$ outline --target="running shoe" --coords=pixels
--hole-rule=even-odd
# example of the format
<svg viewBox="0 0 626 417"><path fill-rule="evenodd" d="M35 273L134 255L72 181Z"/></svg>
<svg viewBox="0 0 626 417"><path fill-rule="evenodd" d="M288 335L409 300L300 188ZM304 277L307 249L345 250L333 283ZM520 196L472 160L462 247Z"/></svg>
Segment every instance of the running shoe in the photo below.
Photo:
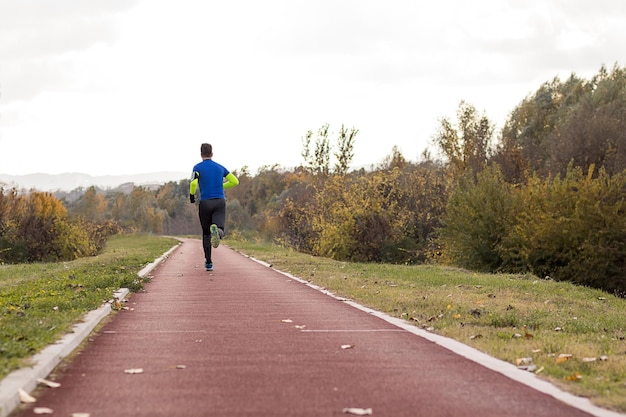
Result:
<svg viewBox="0 0 626 417"><path fill-rule="evenodd" d="M213 271L213 264L208 262L206 264L205 262L205 267L206 271Z"/></svg>
<svg viewBox="0 0 626 417"><path fill-rule="evenodd" d="M210 227L211 240L211 244L213 248L217 248L219 246L220 242L220 237L219 230L216 224L212 224Z"/></svg>

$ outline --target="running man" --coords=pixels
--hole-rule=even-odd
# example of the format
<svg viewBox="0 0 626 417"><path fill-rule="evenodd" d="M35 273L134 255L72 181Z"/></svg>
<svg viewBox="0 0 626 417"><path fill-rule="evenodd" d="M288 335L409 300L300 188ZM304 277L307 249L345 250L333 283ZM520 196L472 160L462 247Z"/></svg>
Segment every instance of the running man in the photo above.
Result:
<svg viewBox="0 0 626 417"><path fill-rule="evenodd" d="M190 202L195 204L195 197L198 186L200 191L199 212L199 217L202 229L202 241L205 258L205 268L208 272L213 270L213 264L211 255L212 247L217 248L225 233L226 203L224 189L231 188L239 184L238 178L221 165L213 161L212 145L204 142L201 146L201 155L202 161L194 166L190 186Z"/></svg>

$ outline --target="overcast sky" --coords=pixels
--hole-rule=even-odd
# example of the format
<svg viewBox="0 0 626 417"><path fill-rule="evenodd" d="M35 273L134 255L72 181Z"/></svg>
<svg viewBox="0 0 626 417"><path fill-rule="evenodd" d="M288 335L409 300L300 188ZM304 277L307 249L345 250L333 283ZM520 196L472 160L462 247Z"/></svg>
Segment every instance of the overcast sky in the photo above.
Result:
<svg viewBox="0 0 626 417"><path fill-rule="evenodd" d="M13 174L81 172L93 175L116 175L165 171L188 172L199 159L199 146L203 141L214 144L214 159L231 170L277 164L289 168L301 164L302 136L328 123L334 139L341 125L358 128L353 165L378 164L396 145L406 158L415 162L430 144L442 116L454 120L461 99L471 104L501 128L509 112L543 83L557 76L566 79L572 72L588 79L602 67L626 66L626 2L615 0L263 0L89 0L0 0L0 173Z"/></svg>

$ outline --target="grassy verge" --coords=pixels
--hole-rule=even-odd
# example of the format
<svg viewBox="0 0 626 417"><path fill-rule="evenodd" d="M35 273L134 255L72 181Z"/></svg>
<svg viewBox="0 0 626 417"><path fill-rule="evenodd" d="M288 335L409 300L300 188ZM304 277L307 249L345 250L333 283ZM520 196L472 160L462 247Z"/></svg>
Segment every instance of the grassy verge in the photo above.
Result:
<svg viewBox="0 0 626 417"><path fill-rule="evenodd" d="M522 366L569 392L588 398L598 406L626 413L626 301L597 290L537 278L533 276L480 274L458 269L435 266L403 266L338 262L323 258L309 256L271 245L229 239L226 244L243 253L272 264L274 268L287 272L325 288L339 296L348 298L393 316L403 318L415 325L462 342L497 358Z"/></svg>
<svg viewBox="0 0 626 417"><path fill-rule="evenodd" d="M79 259L73 262L8 265L0 265L0 378L4 378L10 372L26 364L27 359L64 335L86 313L98 307L111 298L113 292L122 287L136 291L142 288L143 281L136 275L144 266L153 261L177 243L175 239L144 235L138 236L115 236L110 239L104 252L99 256Z"/></svg>

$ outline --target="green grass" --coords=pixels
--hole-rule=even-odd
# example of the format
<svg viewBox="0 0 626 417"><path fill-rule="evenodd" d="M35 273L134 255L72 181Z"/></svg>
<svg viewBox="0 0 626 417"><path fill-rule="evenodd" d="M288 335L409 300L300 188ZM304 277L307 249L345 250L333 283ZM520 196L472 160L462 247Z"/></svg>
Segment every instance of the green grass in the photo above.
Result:
<svg viewBox="0 0 626 417"><path fill-rule="evenodd" d="M415 325L464 343L497 358L516 364L520 358L531 358L538 374L568 392L589 398L595 405L626 413L626 301L601 291L525 275L493 275L440 266L406 266L339 262L323 258L306 255L268 244L228 239L226 244L248 255L272 264L275 268L309 281L336 294L396 317L403 318ZM561 354L572 355L568 360L558 359Z"/></svg>
<svg viewBox="0 0 626 417"><path fill-rule="evenodd" d="M0 378L4 378L7 374L25 364L31 356L57 340L67 332L88 312L97 308L112 297L113 292L123 287L136 291L142 288L143 280L136 275L141 269L178 243L175 239L145 235L126 235L112 237L101 255L69 262L8 265L0 265Z"/></svg>

